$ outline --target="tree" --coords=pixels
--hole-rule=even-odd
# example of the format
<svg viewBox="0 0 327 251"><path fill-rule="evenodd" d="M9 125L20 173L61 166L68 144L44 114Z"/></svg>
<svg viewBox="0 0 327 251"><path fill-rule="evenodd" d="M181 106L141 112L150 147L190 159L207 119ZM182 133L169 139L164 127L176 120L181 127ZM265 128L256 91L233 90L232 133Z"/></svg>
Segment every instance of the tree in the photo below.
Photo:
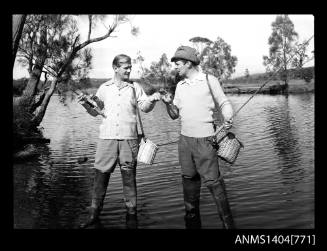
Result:
<svg viewBox="0 0 327 251"><path fill-rule="evenodd" d="M271 24L272 28L272 33L268 40L269 47L269 56L263 56L263 63L266 68L266 72L273 72L277 71L281 69L280 73L280 77L284 82L286 91L288 87L288 70L292 64L292 55L294 51L294 44L298 38L298 34L294 29L294 24L287 15L278 15L273 23Z"/></svg>
<svg viewBox="0 0 327 251"><path fill-rule="evenodd" d="M313 68L305 68L301 69L301 78L305 80L306 83L310 83L310 82L314 77L314 72Z"/></svg>
<svg viewBox="0 0 327 251"><path fill-rule="evenodd" d="M306 40L306 41L301 42L303 43L296 42L294 48L294 58L292 61L292 66L299 70L298 72L300 73L300 78L305 80L306 82L310 82L313 76L308 72L312 72L303 70L303 65L308 61L312 60L314 56L313 54L311 57L310 57L307 52L307 50L309 43L310 40Z"/></svg>
<svg viewBox="0 0 327 251"><path fill-rule="evenodd" d="M158 62L152 62L149 69L145 68L144 69L143 75L142 77L148 80L152 80L149 82L156 81L160 81L164 83L168 82L167 81L171 76L171 69L172 67L165 53L163 53L160 58Z"/></svg>
<svg viewBox="0 0 327 251"><path fill-rule="evenodd" d="M138 72L139 76L143 77L144 73L145 69L144 71L143 63L145 59L141 54L141 51L137 51L137 56L136 58L132 60L134 65L138 65L139 67L139 68Z"/></svg>
<svg viewBox="0 0 327 251"><path fill-rule="evenodd" d="M27 15L17 54L17 58L18 62L27 67L30 77L28 82L21 96L13 99L14 113L14 125L19 125L17 130L35 130L42 121L51 97L60 84L69 84L72 79L84 79L91 67L91 63L92 57L90 48L84 48L92 43L98 42L112 36L112 34L120 24L128 22L128 17L124 15L117 15L113 16L110 26L106 27L106 32L101 36L92 38L92 32L98 22L103 22L109 18L103 15L97 16L91 15L87 15L89 23L87 38L84 42L79 41L81 36L78 29L76 20L78 17L71 15ZM45 80L42 87L40 79L42 74L44 74ZM47 79L51 81L47 86Z"/></svg>
<svg viewBox="0 0 327 251"><path fill-rule="evenodd" d="M13 45L12 50L13 48L12 63L12 68L14 67L15 57L16 59L16 54L18 49L19 41L20 41L23 30L24 25L26 18L27 15L13 15L13 18L12 16L13 23L12 28L13 28L12 32L13 36L12 41L13 39Z"/></svg>
<svg viewBox="0 0 327 251"><path fill-rule="evenodd" d="M199 52L201 58L201 54L203 53L204 48L206 48L206 47L211 45L213 43L210 39L202 37L194 37L189 40L189 41L193 43L193 47Z"/></svg>
<svg viewBox="0 0 327 251"><path fill-rule="evenodd" d="M300 43L296 42L294 46L294 58L292 61L292 66L296 68L303 68L303 66L305 62L305 60L309 58L309 57L306 51L307 51L307 49L308 43Z"/></svg>
<svg viewBox="0 0 327 251"><path fill-rule="evenodd" d="M141 81L147 85L143 86L147 94L150 95L154 92L160 89L164 89L174 94L176 85L179 80L176 73L172 68L172 66L168 59L166 53L163 53L157 62L152 62L149 68L143 67L142 64L144 59L138 52L138 57L132 61L135 63L139 63L142 70Z"/></svg>
<svg viewBox="0 0 327 251"><path fill-rule="evenodd" d="M245 74L244 72L245 78L249 79L248 78L250 77L249 70L247 69L245 69Z"/></svg>
<svg viewBox="0 0 327 251"><path fill-rule="evenodd" d="M205 73L209 73L215 76L220 80L228 79L235 70L235 67L237 63L237 57L231 55L231 46L226 43L222 38L218 37L217 40L205 47L200 55L201 65L202 69Z"/></svg>

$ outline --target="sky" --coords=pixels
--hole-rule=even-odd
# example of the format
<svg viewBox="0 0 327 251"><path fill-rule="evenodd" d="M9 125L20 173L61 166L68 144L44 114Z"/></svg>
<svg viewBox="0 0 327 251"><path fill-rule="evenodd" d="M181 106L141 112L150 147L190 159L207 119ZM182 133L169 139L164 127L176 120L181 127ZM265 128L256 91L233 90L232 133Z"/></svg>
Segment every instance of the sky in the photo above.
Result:
<svg viewBox="0 0 327 251"><path fill-rule="evenodd" d="M95 78L110 78L113 76L112 61L115 56L122 53L129 55L132 59L136 58L138 51L144 58L144 66L149 67L151 62L158 61L162 54L165 53L169 59L173 56L177 48L181 45L193 46L189 39L196 36L205 37L213 41L220 37L231 46L231 54L237 57L238 61L235 70L231 77L244 76L245 69L248 69L250 74L261 73L265 72L265 68L263 65L263 56L268 55L269 51L268 39L272 32L271 24L275 21L277 15L232 15L228 14L206 15L183 15L130 15L131 23L125 23L119 26L116 32L112 33L114 37L110 37L102 41L90 44L88 47L92 49L93 58L92 69L88 77ZM290 18L294 25L294 29L298 33L300 42L309 39L314 33L314 15L289 15ZM86 38L88 27L88 19L84 16L79 16L78 20L82 41ZM27 70L15 64L13 75L14 79L28 76ZM105 25L110 24L110 17L105 24L101 23L93 33L94 37L105 33ZM134 65L132 70L131 77L137 77L140 72L139 66ZM139 35L133 36L130 31L132 26L139 27ZM308 51L310 52L314 50L314 39L311 39ZM314 66L313 60L304 66Z"/></svg>

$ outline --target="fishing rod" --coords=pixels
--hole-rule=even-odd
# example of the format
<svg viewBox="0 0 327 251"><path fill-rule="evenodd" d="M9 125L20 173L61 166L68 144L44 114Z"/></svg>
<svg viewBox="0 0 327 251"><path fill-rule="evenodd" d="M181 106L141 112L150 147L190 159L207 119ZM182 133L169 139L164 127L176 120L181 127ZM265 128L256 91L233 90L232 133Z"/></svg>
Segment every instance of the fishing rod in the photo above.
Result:
<svg viewBox="0 0 327 251"><path fill-rule="evenodd" d="M256 94L274 77L281 71L283 70L283 67L281 67L276 71L261 85L259 89L255 91L249 99L235 112L231 118L232 120L240 111ZM166 95L168 93L164 88L160 88L158 92L162 95ZM224 125L222 125L215 131L214 136L216 136L224 127ZM307 44L308 44L310 40L315 36L313 34L307 41L302 44L301 48L302 48ZM177 141L179 140L171 142L160 144L157 145L160 146L176 143L179 142ZM297 54L295 53L287 60L286 64ZM312 60L312 58L303 63L302 66Z"/></svg>
<svg viewBox="0 0 327 251"><path fill-rule="evenodd" d="M263 88L266 83L267 85L267 82L265 82L249 99L237 110L231 118L231 119L235 117L244 106L251 100L254 96L255 95ZM157 144L157 146L169 145L170 144L177 143L179 140L175 141L161 144ZM214 135L217 135L224 127L224 125L221 125L216 131ZM313 59L310 59L308 60L304 63L302 64L304 65ZM278 73L278 71L274 73L274 75ZM167 93L165 90L162 90L162 92L166 92ZM160 90L159 92L161 92Z"/></svg>
<svg viewBox="0 0 327 251"><path fill-rule="evenodd" d="M100 109L97 105L96 101L92 99L93 98L88 95L81 93L83 92L79 93L73 90L70 90L78 96L79 101L82 101L89 105L91 108L91 109L95 110L98 114L105 118L106 118L106 116Z"/></svg>
<svg viewBox="0 0 327 251"><path fill-rule="evenodd" d="M259 89L255 91L249 99L239 108L238 109L233 115L230 119L231 120L235 117L246 104L262 89L268 82L272 80L272 78L276 76L277 74L283 70L283 66L276 71L263 83ZM306 42L302 44L301 48L308 44L310 40L315 36L313 34ZM216 131L214 135L217 135L224 127L224 125L221 125ZM286 64L297 54L295 53L287 60ZM306 62L302 64L302 66L312 60L312 58L306 61Z"/></svg>
<svg viewBox="0 0 327 251"><path fill-rule="evenodd" d="M240 107L238 109L233 115L231 118L232 120L240 111L256 94L274 77L280 72L283 70L283 67L281 67L276 71L261 85L259 89L255 91L249 99ZM314 36L312 35L307 41L303 43L300 49L304 47L305 45L309 43L309 42ZM217 135L224 127L224 125L222 125L216 130L214 135ZM160 146L176 143L179 141L177 139L177 141L160 144L157 145ZM158 91L163 95L167 94L167 91L162 88ZM286 64L297 54L295 53L287 60ZM312 58L303 63L302 66L312 60Z"/></svg>

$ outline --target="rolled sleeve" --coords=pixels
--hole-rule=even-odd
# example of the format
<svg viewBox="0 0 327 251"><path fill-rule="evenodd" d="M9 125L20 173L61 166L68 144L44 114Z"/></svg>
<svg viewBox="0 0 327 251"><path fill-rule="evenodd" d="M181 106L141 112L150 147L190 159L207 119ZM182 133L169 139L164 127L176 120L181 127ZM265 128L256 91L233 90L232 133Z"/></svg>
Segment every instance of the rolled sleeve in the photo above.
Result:
<svg viewBox="0 0 327 251"><path fill-rule="evenodd" d="M179 94L179 86L178 84L175 91L175 95L173 100L173 104L179 109L180 109L180 100L178 92Z"/></svg>
<svg viewBox="0 0 327 251"><path fill-rule="evenodd" d="M155 102L150 101L150 97L146 95L146 94L143 89L139 84L134 82L134 86L137 100L138 105L141 111L142 110L144 112L149 112L154 108L155 104Z"/></svg>

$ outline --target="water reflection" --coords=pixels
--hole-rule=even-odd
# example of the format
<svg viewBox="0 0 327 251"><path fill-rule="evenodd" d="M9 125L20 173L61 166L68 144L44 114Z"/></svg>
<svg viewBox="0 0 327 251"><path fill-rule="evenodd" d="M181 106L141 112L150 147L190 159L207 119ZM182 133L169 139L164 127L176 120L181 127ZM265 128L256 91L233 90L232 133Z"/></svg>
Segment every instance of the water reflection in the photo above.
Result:
<svg viewBox="0 0 327 251"><path fill-rule="evenodd" d="M49 161L51 155L48 147L46 145L38 149L42 154L42 160L41 158L26 165L16 165L14 169L15 171L15 186L14 197L16 213L15 224L20 225L20 209L21 198L29 198L24 206L30 208L30 216L33 220L32 228L73 228L81 213L83 206L88 198L86 198L89 182L87 178L79 178L70 171L77 165L64 163L53 163ZM26 179L28 181L25 186Z"/></svg>
<svg viewBox="0 0 327 251"><path fill-rule="evenodd" d="M280 175L280 179L277 176L272 179L273 184L272 188L280 192L279 200L275 197L276 205L273 209L274 215L281 218L281 208L288 208L293 215L294 221L287 222L283 219L284 223L283 225L287 227L294 227L298 225L296 219L301 219L304 221L309 221L313 219L313 215L301 213L300 210L295 210L296 207L302 208L303 212L309 211L313 211L313 190L312 169L305 163L310 163L310 159L305 157L305 152L310 152L314 149L305 148L299 141L303 141L302 129L303 130L302 124L313 119L312 112L304 113L302 107L300 99L294 97L284 96L279 96L274 103L264 108L267 122L266 126L269 133L272 144L281 163L277 165ZM309 138L306 144L312 144L314 140ZM284 185L281 189L278 185L280 182ZM308 130L306 133L312 134ZM292 207L289 206L292 202Z"/></svg>
<svg viewBox="0 0 327 251"><path fill-rule="evenodd" d="M273 145L278 155L282 161L282 165L280 165L281 170L281 174L285 176L286 181L289 177L289 174L295 170L297 171L299 176L303 178L304 172L303 168L299 164L301 160L301 151L299 146L298 137L298 130L294 122L295 117L290 115L289 99L288 96L282 96L278 98L278 103L273 106L268 106L264 108L267 120L266 126L273 141Z"/></svg>

